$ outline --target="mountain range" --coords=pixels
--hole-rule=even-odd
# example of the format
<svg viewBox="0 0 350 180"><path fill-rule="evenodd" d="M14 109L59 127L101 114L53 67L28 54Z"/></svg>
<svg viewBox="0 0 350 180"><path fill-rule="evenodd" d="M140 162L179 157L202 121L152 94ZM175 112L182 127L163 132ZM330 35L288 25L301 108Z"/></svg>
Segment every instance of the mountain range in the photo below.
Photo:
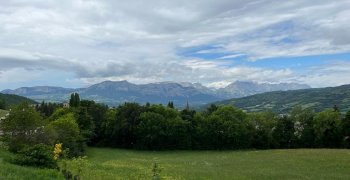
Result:
<svg viewBox="0 0 350 180"><path fill-rule="evenodd" d="M344 113L350 109L350 85L344 85L336 87L316 88L298 90L280 91L268 92L240 98L235 98L227 100L217 102L214 104L221 105L232 105L250 112L254 112L271 110L277 113L283 114L288 112L296 106L301 106L305 108L311 108L317 111L321 111L327 108L332 108L336 105L340 111L340 112Z"/></svg>
<svg viewBox="0 0 350 180"><path fill-rule="evenodd" d="M9 89L1 91L1 93L8 94L13 94L23 96L38 101L64 102L68 100L71 93L78 92L83 99L88 99L114 106L126 102L133 102L144 103L148 102L153 103L160 103L165 104L172 100L177 107L184 107L187 101L192 105L201 105L212 102L232 98L242 97L272 91L285 90L306 89L311 87L304 84L289 83L273 84L239 81L234 82L223 88L217 89L211 89L199 83L178 82L166 82L143 84L134 84L127 81L105 81L100 83L92 85L86 88L77 88L79 89L47 86L23 87L12 90Z"/></svg>

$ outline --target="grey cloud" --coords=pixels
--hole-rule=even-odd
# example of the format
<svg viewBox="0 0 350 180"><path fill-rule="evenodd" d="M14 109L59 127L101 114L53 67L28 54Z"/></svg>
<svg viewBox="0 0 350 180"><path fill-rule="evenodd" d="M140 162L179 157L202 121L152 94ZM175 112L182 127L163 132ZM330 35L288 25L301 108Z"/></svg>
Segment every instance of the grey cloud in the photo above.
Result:
<svg viewBox="0 0 350 180"><path fill-rule="evenodd" d="M332 1L321 0L316 2L300 0L279 2L271 0L212 0L192 1L184 0L172 1L142 0L120 1L111 0L101 1L70 0L54 1L35 0L31 1L11 0L0 2L0 43L2 48L14 49L41 55L29 60L15 55L0 58L0 71L4 72L12 68L24 68L31 71L38 71L48 69L54 69L66 72L73 72L76 78L89 80L109 78L129 78L139 82L146 81L174 80L179 81L198 81L208 84L239 79L267 81L290 80L293 73L287 69L278 70L262 69L251 67L235 67L223 66L217 61L208 67L204 65L200 67L188 64L192 59L182 57L177 55L177 49L207 45L220 47L221 52L245 54L252 60L257 60L270 57L293 56L346 52L350 51L349 25L348 20L350 3L346 0ZM292 39L293 43L285 43L284 39ZM259 72L266 73L259 76ZM48 53L52 56L43 56ZM206 61L198 59L201 63Z"/></svg>

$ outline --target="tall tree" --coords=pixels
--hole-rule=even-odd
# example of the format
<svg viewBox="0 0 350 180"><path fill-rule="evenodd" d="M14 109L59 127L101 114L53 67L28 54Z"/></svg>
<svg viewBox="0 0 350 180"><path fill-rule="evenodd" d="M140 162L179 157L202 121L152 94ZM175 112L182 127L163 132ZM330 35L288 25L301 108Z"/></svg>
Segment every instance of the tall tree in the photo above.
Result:
<svg viewBox="0 0 350 180"><path fill-rule="evenodd" d="M166 105L170 108L174 109L174 105L172 101L168 102L168 105Z"/></svg>
<svg viewBox="0 0 350 180"><path fill-rule="evenodd" d="M71 96L69 103L70 107L79 107L80 105L80 98L78 93L72 93Z"/></svg>

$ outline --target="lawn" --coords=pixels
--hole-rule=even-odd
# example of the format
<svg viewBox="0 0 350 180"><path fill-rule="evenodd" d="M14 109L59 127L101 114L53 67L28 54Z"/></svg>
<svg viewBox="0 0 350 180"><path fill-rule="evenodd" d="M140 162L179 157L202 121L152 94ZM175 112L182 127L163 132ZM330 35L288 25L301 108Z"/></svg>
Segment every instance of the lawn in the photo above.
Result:
<svg viewBox="0 0 350 180"><path fill-rule="evenodd" d="M328 149L303 149L287 150L235 151L168 151L162 152L140 151L100 148L89 148L87 153L88 157L88 163L82 174L83 179L151 179L153 163L157 163L161 170L160 174L163 179L350 179L350 150ZM14 179L29 177L33 179L47 176L47 179L57 177L56 171L43 170L31 168L25 168L16 166L2 162L0 165L0 177L10 177L9 172L17 178ZM0 151L0 155L7 154Z"/></svg>

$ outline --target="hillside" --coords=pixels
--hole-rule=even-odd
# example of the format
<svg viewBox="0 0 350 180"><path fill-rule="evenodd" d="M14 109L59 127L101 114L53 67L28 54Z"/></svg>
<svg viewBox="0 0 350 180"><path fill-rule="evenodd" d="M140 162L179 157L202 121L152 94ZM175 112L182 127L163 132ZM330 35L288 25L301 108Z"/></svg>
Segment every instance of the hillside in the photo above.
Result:
<svg viewBox="0 0 350 180"><path fill-rule="evenodd" d="M28 98L17 95L8 94L4 94L0 93L0 101L5 101L6 108L11 107L9 106L20 104L21 102L25 102L25 101L32 104L36 103L38 103L33 100L29 99Z"/></svg>
<svg viewBox="0 0 350 180"><path fill-rule="evenodd" d="M341 112L345 112L350 109L350 85L342 85L344 86L321 88L317 88L301 90L279 91L264 93L241 98L237 98L218 102L214 104L229 104L244 109L248 111L255 111L272 110L278 113L283 113L287 112L296 106L300 105L304 107L309 107L314 108L317 112L326 108L331 108L335 105L337 105Z"/></svg>
<svg viewBox="0 0 350 180"><path fill-rule="evenodd" d="M170 101L174 102L175 106L180 107L184 107L187 101L193 106L203 105L212 102L226 99L246 96L269 91L310 88L306 85L292 83L270 84L261 84L254 82L248 82L236 81L224 88L218 89L212 89L202 85L200 83L178 82L164 82L144 84L134 84L127 81L105 81L100 83L92 85L88 87L75 89L58 87L44 86L28 87L24 87L13 90L8 89L2 91L2 93L9 94L15 94L39 101L63 102L68 100L72 92L78 92L82 98L104 103L113 106L126 102L133 102L144 103L149 102L155 104L161 103L166 104Z"/></svg>

